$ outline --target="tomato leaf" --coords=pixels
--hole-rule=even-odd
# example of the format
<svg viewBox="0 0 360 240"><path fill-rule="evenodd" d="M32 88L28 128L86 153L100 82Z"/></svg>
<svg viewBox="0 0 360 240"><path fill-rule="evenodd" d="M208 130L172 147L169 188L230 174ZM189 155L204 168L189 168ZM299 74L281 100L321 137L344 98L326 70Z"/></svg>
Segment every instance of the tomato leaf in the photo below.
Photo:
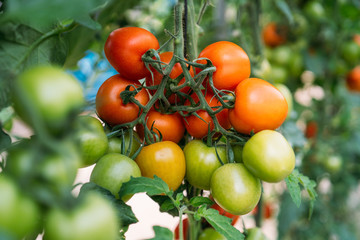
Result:
<svg viewBox="0 0 360 240"><path fill-rule="evenodd" d="M145 177L136 177L138 178L131 177L131 178L128 182L124 183L123 184L119 192L119 196L120 198L125 195L138 193L142 192L146 192L149 196L164 194L168 195L172 195L172 192L164 181L160 178L154 175L154 179L149 178Z"/></svg>
<svg viewBox="0 0 360 240"><path fill-rule="evenodd" d="M218 211L214 209L208 208L200 207L197 213L202 217L204 217L211 226L217 231L223 235L229 240L241 240L245 238L245 236L237 229L231 225L231 219L227 217L220 215Z"/></svg>
<svg viewBox="0 0 360 240"><path fill-rule="evenodd" d="M286 183L290 194L294 202L297 206L298 207L300 207L301 201L301 190L300 185L307 191L310 198L309 218L311 218L314 203L316 199L317 195L316 190L315 192L316 182L312 180L311 180L306 176L302 174L297 170L294 170L285 180Z"/></svg>
<svg viewBox="0 0 360 240"><path fill-rule="evenodd" d="M289 7L289 6L286 1L282 0L278 0L275 2L277 7L284 15L288 20L290 24L293 24L294 21L292 12L291 11Z"/></svg>
<svg viewBox="0 0 360 240"><path fill-rule="evenodd" d="M148 240L173 240L173 235L172 231L171 231L167 228L166 228L159 226L153 226L154 231L155 233L155 237Z"/></svg>
<svg viewBox="0 0 360 240"><path fill-rule="evenodd" d="M0 131L0 153L11 145L11 139L9 135L5 133L1 128Z"/></svg>
<svg viewBox="0 0 360 240"><path fill-rule="evenodd" d="M196 196L190 199L190 204L195 207L198 207L204 204L209 205L211 205L215 203L210 199L206 197L198 196Z"/></svg>

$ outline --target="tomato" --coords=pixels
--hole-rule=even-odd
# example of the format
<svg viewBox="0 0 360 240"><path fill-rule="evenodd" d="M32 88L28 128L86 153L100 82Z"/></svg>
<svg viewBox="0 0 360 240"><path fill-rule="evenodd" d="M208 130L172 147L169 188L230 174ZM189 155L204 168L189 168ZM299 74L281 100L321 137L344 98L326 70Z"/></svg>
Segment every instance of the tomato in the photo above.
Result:
<svg viewBox="0 0 360 240"><path fill-rule="evenodd" d="M292 53L292 56L289 61L287 65L287 69L290 75L294 77L300 77L300 76L304 69L304 61L303 57L301 53L295 51L295 52Z"/></svg>
<svg viewBox="0 0 360 240"><path fill-rule="evenodd" d="M338 173L342 167L342 164L343 160L341 156L337 155L334 155L330 156L326 156L324 160L323 159L323 164L326 170L331 173L334 174Z"/></svg>
<svg viewBox="0 0 360 240"><path fill-rule="evenodd" d="M203 230L199 236L198 240L225 240L228 239L214 229L212 228L207 228Z"/></svg>
<svg viewBox="0 0 360 240"><path fill-rule="evenodd" d="M134 90L134 86L139 87L142 85L137 81L131 81L126 79L119 75L114 75L105 81L100 87L96 96L96 111L100 118L110 125L116 125L125 123L130 122L134 120L138 117L139 112L139 108L136 104L131 102L124 104L122 98L120 97L120 93L123 92L128 85L132 85L129 90ZM149 100L148 92L143 88L135 95L135 99L143 105L146 105Z"/></svg>
<svg viewBox="0 0 360 240"><path fill-rule="evenodd" d="M219 213L220 214L229 218L232 219L232 223L230 224L234 225L237 222L240 217L239 215L235 215L228 212L223 209L216 203L215 203L210 207L218 211Z"/></svg>
<svg viewBox="0 0 360 240"><path fill-rule="evenodd" d="M237 215L241 215L249 213L257 204L260 198L261 194L261 185L260 180L252 175L247 169L244 164L240 163L229 163L222 166L215 171L212 176L210 186L210 190L213 197L216 203L222 208L226 211L232 214Z"/></svg>
<svg viewBox="0 0 360 240"><path fill-rule="evenodd" d="M187 240L188 239L187 235L188 233L188 229L189 225L188 220L187 218L183 218L182 220L183 228L183 234L184 240ZM176 240L180 240L179 225L180 224L178 224L175 229L174 232L174 239Z"/></svg>
<svg viewBox="0 0 360 240"><path fill-rule="evenodd" d="M264 206L264 215L265 219L269 219L269 218L273 217L274 213L274 209L273 205L269 202L266 202Z"/></svg>
<svg viewBox="0 0 360 240"><path fill-rule="evenodd" d="M120 136L116 136L109 138L109 144L108 153L121 153L122 143L123 140L121 134ZM140 146L139 140L141 140L136 132L133 132L131 147L130 149L129 156L133 156L139 148ZM129 132L127 132L124 134L125 148L125 153L127 152L130 145L130 136Z"/></svg>
<svg viewBox="0 0 360 240"><path fill-rule="evenodd" d="M349 72L346 78L346 80L347 88L351 91L356 92L360 92L360 65L358 65Z"/></svg>
<svg viewBox="0 0 360 240"><path fill-rule="evenodd" d="M262 33L263 40L265 45L269 47L276 47L286 42L286 32L285 28L278 26L278 24L274 22L270 22L263 28Z"/></svg>
<svg viewBox="0 0 360 240"><path fill-rule="evenodd" d="M114 240L118 239L119 229L119 223L117 218L116 211L110 203L100 195L96 193L89 193L76 205L74 209L68 209L52 208L46 217L44 239L55 240L96 240L101 239Z"/></svg>
<svg viewBox="0 0 360 240"><path fill-rule="evenodd" d="M233 109L229 109L229 119L231 124L239 133L250 134L251 131L258 132L265 129L276 129L285 121L288 111L288 106L285 98L278 89L269 83L261 79L255 78L248 78L238 85L235 91L235 105Z"/></svg>
<svg viewBox="0 0 360 240"><path fill-rule="evenodd" d="M304 9L306 15L312 20L321 20L325 19L326 15L326 14L325 10L323 6L320 2L314 0L312 1L308 1L305 6Z"/></svg>
<svg viewBox="0 0 360 240"><path fill-rule="evenodd" d="M221 166L221 164L217 156L217 153L223 163L228 163L225 147L209 147L204 143L200 140L192 140L184 146L184 151L186 163L186 178L191 185L198 188L206 190L210 190L210 183L211 177L214 171Z"/></svg>
<svg viewBox="0 0 360 240"><path fill-rule="evenodd" d="M81 86L76 79L58 67L50 66L36 66L25 71L15 80L13 95L14 108L17 114L27 123L33 128L36 124L41 124L54 134L60 134L64 132L71 121L75 113L79 112L85 103L82 87Z"/></svg>
<svg viewBox="0 0 360 240"><path fill-rule="evenodd" d="M234 154L234 158L235 162L239 163L243 163L242 158L242 156L243 146L239 145L233 145L232 148Z"/></svg>
<svg viewBox="0 0 360 240"><path fill-rule="evenodd" d="M209 45L204 49L201 52L197 58L206 58L210 59L212 63L216 68L216 70L213 74L213 82L215 87L220 90L226 89L227 90L234 90L238 84L240 82L250 76L251 69L250 62L249 58L245 51L239 46L231 42L225 41L220 41ZM198 63L206 64L206 60L198 60ZM199 68L197 71L200 72Z"/></svg>
<svg viewBox="0 0 360 240"><path fill-rule="evenodd" d="M0 232L10 236L14 237L14 239L23 239L25 235L33 233L40 224L40 209L33 200L22 194L20 188L10 178L6 176L2 173L0 173L0 191L1 195L0 200Z"/></svg>
<svg viewBox="0 0 360 240"><path fill-rule="evenodd" d="M153 49L157 50L159 47L159 43L155 36L150 32L145 29L136 27L124 27L115 30L111 32L106 41L104 48L105 54L108 60L113 67L125 78L132 80L138 80L150 75L150 72L149 72L141 58L149 49Z"/></svg>
<svg viewBox="0 0 360 240"><path fill-rule="evenodd" d="M315 138L317 134L318 130L318 126L316 121L309 121L306 126L305 133L306 138L311 139L311 138Z"/></svg>
<svg viewBox="0 0 360 240"><path fill-rule="evenodd" d="M141 173L139 168L135 162L135 161L124 155L116 153L109 153L100 158L96 164L92 172L90 177L90 181L95 183L100 186L108 190L118 199L118 193L123 183L129 181L131 177L140 177ZM124 196L121 200L125 201L129 200L132 196Z"/></svg>
<svg viewBox="0 0 360 240"><path fill-rule="evenodd" d="M183 123L182 118L178 113L168 114L163 114L155 110L151 110L147 115L146 120L146 125L149 131L153 125L153 130L158 136L158 137L162 136L162 141L172 141L177 143L181 140L184 135L185 127ZM140 124L136 126L136 129L142 139L144 138L144 126Z"/></svg>
<svg viewBox="0 0 360 240"><path fill-rule="evenodd" d="M271 69L270 73L268 77L268 80L270 80L275 83L284 83L287 81L288 77L288 72L286 68L275 64L274 63L271 67Z"/></svg>
<svg viewBox="0 0 360 240"><path fill-rule="evenodd" d="M163 180L168 185L171 190L176 190L181 184L184 178L185 174L185 158L184 154L182 150L176 143L169 141L165 141L161 142L158 142L144 147L136 158L135 160L139 167L141 171L142 176L151 178L155 175Z"/></svg>
<svg viewBox="0 0 360 240"><path fill-rule="evenodd" d="M273 63L284 66L288 64L294 55L294 53L291 48L287 45L283 45L276 48L271 51L270 59L271 59Z"/></svg>
<svg viewBox="0 0 360 240"><path fill-rule="evenodd" d="M163 75L152 68L153 76L153 80L151 76L147 76L146 79L146 85L149 86L155 86L160 84L164 76ZM183 73L180 63L176 63L172 69L169 75L170 79L175 79L180 75ZM173 53L171 52L165 52L160 54L159 53L160 59L160 61L164 62L165 64L169 64L169 63L173 57ZM170 103L175 103L176 101L176 95L169 95L168 99ZM185 87L180 90L180 91L184 93L188 93L190 89L190 87ZM185 78L182 78L178 84L179 85L183 84L185 82ZM191 76L195 76L194 75L192 68L191 67L189 71ZM156 91L157 90L150 90L150 91L153 95ZM162 68L165 69L166 66Z"/></svg>
<svg viewBox="0 0 360 240"><path fill-rule="evenodd" d="M283 135L278 132L271 130L263 130L252 136L246 143L243 150L243 160L245 165L253 175L267 182L279 182L288 176L293 170L295 166L295 155L292 148Z"/></svg>
<svg viewBox="0 0 360 240"><path fill-rule="evenodd" d="M355 34L353 37L353 41L359 45L360 47L360 34Z"/></svg>
<svg viewBox="0 0 360 240"><path fill-rule="evenodd" d="M101 123L99 120L91 116L82 115L77 118L75 123L76 129L75 137L77 142L79 143L82 157L82 167L90 166L95 163L101 157L107 152L108 148L108 139Z"/></svg>
<svg viewBox="0 0 360 240"><path fill-rule="evenodd" d="M253 227L255 228L247 229L248 234L247 232L247 235L246 240L266 240L268 239L261 230L261 229L257 227Z"/></svg>
<svg viewBox="0 0 360 240"><path fill-rule="evenodd" d="M291 112L293 108L293 99L292 94L287 86L283 84L278 83L273 85L282 93L286 100L288 107L288 111L287 118L289 118L291 114Z"/></svg>
<svg viewBox="0 0 360 240"><path fill-rule="evenodd" d="M360 58L360 45L353 41L347 41L341 45L341 55L346 62L353 66L353 65L358 63Z"/></svg>
<svg viewBox="0 0 360 240"><path fill-rule="evenodd" d="M194 115L192 115L185 117L184 124L186 129L190 135L196 138L205 138L208 134L209 127L211 132L214 128L214 124L212 119L208 113L204 110L199 110L196 112L201 118L201 119ZM220 125L225 129L229 129L231 126L228 117L228 109L224 109L215 115ZM214 110L222 104L211 94L207 93L205 96L205 98L210 107ZM193 93L192 97L197 104L199 100L197 95ZM189 106L189 100L184 104Z"/></svg>

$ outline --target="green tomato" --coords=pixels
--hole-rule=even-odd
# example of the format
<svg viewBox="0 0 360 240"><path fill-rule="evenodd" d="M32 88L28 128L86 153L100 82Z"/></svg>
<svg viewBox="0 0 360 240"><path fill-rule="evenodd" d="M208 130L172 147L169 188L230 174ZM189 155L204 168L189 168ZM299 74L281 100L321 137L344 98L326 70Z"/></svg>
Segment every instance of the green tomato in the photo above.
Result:
<svg viewBox="0 0 360 240"><path fill-rule="evenodd" d="M267 240L267 238L261 230L260 228L256 227L252 228L247 230L248 232L246 239L247 240Z"/></svg>
<svg viewBox="0 0 360 240"><path fill-rule="evenodd" d="M214 229L212 228L207 228L203 230L199 236L198 240L225 240L228 238L226 238L221 234Z"/></svg>
<svg viewBox="0 0 360 240"><path fill-rule="evenodd" d="M282 93L286 100L288 105L288 111L287 118L289 118L291 114L293 107L293 99L292 95L290 91L286 85L277 83L273 85Z"/></svg>
<svg viewBox="0 0 360 240"><path fill-rule="evenodd" d="M252 136L246 143L243 150L243 160L245 165L253 175L267 182L279 182L288 176L293 170L295 166L295 155L293 149L282 134L272 130L263 130Z"/></svg>
<svg viewBox="0 0 360 240"><path fill-rule="evenodd" d="M360 58L360 47L356 42L352 41L348 41L348 42L343 43L341 47L341 55L346 62L352 66L355 66L358 62Z"/></svg>
<svg viewBox="0 0 360 240"><path fill-rule="evenodd" d="M109 140L109 144L108 153L121 153L122 143L123 141L122 136L117 136L115 137L111 137ZM133 132L133 137L131 146L129 156L133 156L140 147L140 144L138 140L140 139L137 133L135 132ZM129 132L126 132L124 135L125 147L124 152L125 154L128 150L130 143L130 136Z"/></svg>
<svg viewBox="0 0 360 240"><path fill-rule="evenodd" d="M96 193L88 193L80 204L70 211L62 209L56 208L51 209L47 216L45 223L45 230L44 239L49 240L100 240L98 239L114 240L118 239L119 227L119 222L117 218L116 211L110 203L100 195Z"/></svg>
<svg viewBox="0 0 360 240"><path fill-rule="evenodd" d="M60 134L65 131L67 126L75 115L75 114L79 112L85 102L81 85L78 83L76 79L58 67L50 66L37 66L23 72L15 81L13 95L14 108L17 114L27 123L32 127L36 126L38 124L43 124L51 133Z"/></svg>
<svg viewBox="0 0 360 240"><path fill-rule="evenodd" d="M271 67L271 72L268 79L266 80L270 80L275 83L283 83L287 81L288 76L288 72L286 68L278 65L273 64Z"/></svg>
<svg viewBox="0 0 360 240"><path fill-rule="evenodd" d="M90 181L95 183L100 186L108 190L117 198L119 198L118 193L123 183L129 181L131 177L140 177L141 173L140 169L134 160L124 155L116 153L110 153L103 156L96 164L92 172L90 177ZM124 196L121 200L125 201L129 200L132 196Z"/></svg>
<svg viewBox="0 0 360 240"><path fill-rule="evenodd" d="M13 236L17 239L22 239L25 235L33 233L38 226L40 222L40 212L39 208L34 201L26 196L22 195L18 187L11 179L0 173L0 191L1 195L0 200L0 233L4 233L10 236Z"/></svg>
<svg viewBox="0 0 360 240"><path fill-rule="evenodd" d="M324 8L322 4L319 2L314 0L312 1L307 2L304 8L305 14L312 20L322 20L326 17L326 13Z"/></svg>
<svg viewBox="0 0 360 240"><path fill-rule="evenodd" d="M192 140L185 146L184 150L186 165L186 178L190 184L198 188L206 190L210 190L210 183L211 177L214 171L221 166L221 164L217 157L217 152L223 163L227 163L227 159L225 147L217 147L216 151L214 147L209 147L204 143L200 140Z"/></svg>
<svg viewBox="0 0 360 240"><path fill-rule="evenodd" d="M323 161L324 167L331 173L335 174L336 173L341 169L342 165L342 161L343 161L341 157L337 155L327 156Z"/></svg>
<svg viewBox="0 0 360 240"><path fill-rule="evenodd" d="M291 57L287 65L288 67L288 71L291 76L296 77L300 77L300 76L304 69L304 65L303 56L298 52L294 52Z"/></svg>
<svg viewBox="0 0 360 240"><path fill-rule="evenodd" d="M246 214L253 210L259 201L261 194L261 184L260 180L251 174L244 164L240 163L230 163L222 166L216 170L213 174L211 178L210 189L212 195L216 203L226 211L232 214L237 215L241 215Z"/></svg>
<svg viewBox="0 0 360 240"><path fill-rule="evenodd" d="M86 167L91 165L97 162L108 150L108 139L106 135L102 125L100 121L94 117L85 115L77 117L75 125L76 129L75 137L79 144L82 157L82 167Z"/></svg>
<svg viewBox="0 0 360 240"><path fill-rule="evenodd" d="M239 163L243 163L242 156L243 146L239 145L233 145L232 147L234 154L234 158L235 162Z"/></svg>
<svg viewBox="0 0 360 240"><path fill-rule="evenodd" d="M280 65L283 66L287 66L293 57L293 53L289 46L283 45L284 46L280 46L272 50L270 57L270 58L274 64Z"/></svg>

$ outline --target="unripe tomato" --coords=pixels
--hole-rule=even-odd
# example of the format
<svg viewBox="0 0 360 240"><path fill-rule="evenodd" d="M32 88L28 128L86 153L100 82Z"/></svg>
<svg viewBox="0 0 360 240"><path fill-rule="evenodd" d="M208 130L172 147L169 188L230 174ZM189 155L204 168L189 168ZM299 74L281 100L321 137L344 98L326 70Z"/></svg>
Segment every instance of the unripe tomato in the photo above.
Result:
<svg viewBox="0 0 360 240"><path fill-rule="evenodd" d="M353 41L347 41L341 45L341 54L342 56L348 64L353 65L358 63L360 58L360 45Z"/></svg>
<svg viewBox="0 0 360 240"><path fill-rule="evenodd" d="M117 218L116 211L110 203L100 195L96 193L89 193L73 210L67 210L56 208L51 209L46 218L44 239L51 240L100 240L98 239L114 240L118 239L119 229L119 222Z"/></svg>
<svg viewBox="0 0 360 240"><path fill-rule="evenodd" d="M101 123L99 120L91 116L82 115L77 118L75 124L76 128L75 139L79 143L82 157L82 167L89 166L97 162L97 160L101 157L107 152L108 148L108 139Z"/></svg>
<svg viewBox="0 0 360 240"><path fill-rule="evenodd" d="M242 156L243 146L239 145L233 145L232 148L234 155L234 161L238 163L243 163L242 158Z"/></svg>
<svg viewBox="0 0 360 240"><path fill-rule="evenodd" d="M23 239L25 235L33 233L39 225L40 221L40 210L34 201L20 193L20 190L16 184L12 180L0 172L0 191L1 195L0 200L0 231L10 236L14 237L14 239Z"/></svg>
<svg viewBox="0 0 360 240"><path fill-rule="evenodd" d="M288 64L292 58L294 53L293 52L290 47L286 45L282 45L272 50L270 58L274 63L284 66L288 65Z"/></svg>
<svg viewBox="0 0 360 240"><path fill-rule="evenodd" d="M125 78L132 80L139 80L151 74L150 73L141 58L149 49L153 49L157 50L159 47L158 41L154 35L150 32L145 29L137 27L124 27L115 30L109 35L104 47L105 54L108 60L113 67Z"/></svg>
<svg viewBox="0 0 360 240"><path fill-rule="evenodd" d="M108 139L109 144L108 153L121 153L122 144L123 138L122 140L122 136L116 136ZM129 154L130 157L134 155L138 149L139 149L140 145L139 141L140 139L137 133L135 132L133 132L132 141L132 143ZM124 151L125 153L127 152L130 145L130 136L129 132L126 132L124 135L125 147Z"/></svg>
<svg viewBox="0 0 360 240"><path fill-rule="evenodd" d="M283 135L275 131L269 130L263 130L252 136L246 143L243 150L243 160L245 165L253 175L266 182L279 182L288 176L293 170L295 166L295 155L292 148Z"/></svg>
<svg viewBox="0 0 360 240"><path fill-rule="evenodd" d="M312 20L321 20L325 18L326 17L326 13L324 8L322 4L320 2L313 0L307 2L304 8L305 14Z"/></svg>
<svg viewBox="0 0 360 240"><path fill-rule="evenodd" d="M235 105L233 109L229 109L229 119L231 124L239 133L250 134L251 131L258 132L265 129L276 129L285 121L288 111L288 106L285 98L278 89L277 89L272 85L264 80L256 78L248 78L240 83L235 90Z"/></svg>
<svg viewBox="0 0 360 240"><path fill-rule="evenodd" d="M139 167L141 171L142 176L151 178L155 175L163 180L168 185L171 190L176 190L181 184L184 178L186 166L185 165L185 159L184 154L182 150L176 143L169 141L164 141L162 142L158 142L144 147L136 158L135 160Z"/></svg>
<svg viewBox="0 0 360 240"><path fill-rule="evenodd" d="M208 134L208 130L212 131L214 128L214 123L207 111L203 110L199 110L196 112L201 118L201 119L195 115L191 115L185 118L184 123L185 127L189 134L195 138L205 138ZM224 109L215 115L219 123L224 129L228 129L231 127L228 116L228 109ZM220 101L210 93L205 94L205 99L209 105L211 107L215 110L217 109L214 107L220 107L221 105ZM193 93L192 97L197 104L199 100L197 95ZM189 100L184 104L189 106Z"/></svg>
<svg viewBox="0 0 360 240"><path fill-rule="evenodd" d="M181 140L184 135L185 127L183 123L182 118L178 113L168 114L163 114L155 110L151 110L147 115L146 120L146 124L149 131L153 126L153 130L158 136L158 137L162 136L162 141L171 141L177 143ZM140 124L135 127L142 140L144 137L144 126Z"/></svg>
<svg viewBox="0 0 360 240"><path fill-rule="evenodd" d="M288 111L287 118L289 118L291 114L291 112L293 108L293 98L292 94L287 86L283 84L278 84L274 84L274 86L282 93L286 100L288 107Z"/></svg>
<svg viewBox="0 0 360 240"><path fill-rule="evenodd" d="M36 123L41 123L52 133L59 134L65 131L67 126L78 111L79 113L85 102L82 88L76 79L58 67L50 66L36 66L25 71L15 80L13 95L14 108L17 114L27 123L32 127L34 127ZM37 117L37 119L33 119L32 113Z"/></svg>
<svg viewBox="0 0 360 240"><path fill-rule="evenodd" d="M140 177L141 173L139 168L135 162L135 161L124 155L116 153L109 153L100 158L96 164L92 172L90 177L90 181L95 183L100 186L110 191L114 196L118 198L118 193L123 183L129 181L131 177ZM129 200L132 196L124 196L121 200L125 201Z"/></svg>
<svg viewBox="0 0 360 240"><path fill-rule="evenodd" d="M267 79L271 81L271 82L278 83L283 83L287 82L288 76L288 69L287 71L286 67L280 66L276 64L274 64L271 66L271 70L269 75Z"/></svg>
<svg viewBox="0 0 360 240"><path fill-rule="evenodd" d="M244 164L240 163L230 163L222 166L215 171L212 176L210 186L210 190L213 197L216 203L226 211L232 214L237 215L241 215L249 213L257 204L260 198L261 194L261 185L260 180L251 174Z"/></svg>
<svg viewBox="0 0 360 240"><path fill-rule="evenodd" d="M137 81L131 81L122 77L118 74L111 77L104 82L100 87L96 96L96 109L97 113L101 119L110 125L116 125L125 123L130 122L134 120L138 117L139 113L139 107L134 103L130 102L126 104L123 103L123 99L120 97L120 93L124 91L128 85L132 85L130 88L131 92L135 90L133 86L139 87L142 85ZM141 105L146 105L149 100L149 96L146 89L142 88L135 96L135 98Z"/></svg>
<svg viewBox="0 0 360 240"><path fill-rule="evenodd" d="M146 79L146 85L149 86L155 86L160 84L164 76L156 70L152 69L153 75L153 80L151 76L147 76ZM180 63L176 63L172 69L169 75L170 79L175 79L180 75L183 73ZM173 57L173 53L171 52L165 52L160 54L159 53L160 59L160 61L169 64L169 63ZM168 99L170 103L175 103L177 98L175 94L171 94L167 99ZM190 87L185 87L180 90L180 91L187 94L190 89ZM182 78L178 84L179 85L183 84L185 82L185 78ZM191 76L194 76L194 73L191 67L189 71ZM155 90L150 90L150 93L153 94L157 91ZM162 68L165 69L166 66Z"/></svg>
<svg viewBox="0 0 360 240"><path fill-rule="evenodd" d="M210 183L211 177L214 171L221 166L221 164L217 156L217 153L223 163L228 163L225 147L209 147L204 143L200 140L193 140L185 145L184 151L186 163L186 178L191 185L198 188L206 190L210 190Z"/></svg>
<svg viewBox="0 0 360 240"><path fill-rule="evenodd" d="M216 68L216 70L213 74L213 80L214 86L218 89L234 90L239 83L250 76L250 61L248 56L244 50L239 46L231 42L225 41L220 41L209 45L204 49L201 52L197 58L206 58L210 59L212 63ZM204 64L207 62L204 60L200 60L197 62Z"/></svg>
<svg viewBox="0 0 360 240"><path fill-rule="evenodd" d="M267 238L261 230L260 228L256 227L252 228L247 230L248 232L246 239L247 240L267 240Z"/></svg>
<svg viewBox="0 0 360 240"><path fill-rule="evenodd" d="M212 228L205 228L200 234L198 240L225 240L228 239L214 229Z"/></svg>
<svg viewBox="0 0 360 240"><path fill-rule="evenodd" d="M358 65L349 72L346 78L346 81L347 87L350 91L359 92L360 92L360 65Z"/></svg>
<svg viewBox="0 0 360 240"><path fill-rule="evenodd" d="M324 160L323 159L323 164L327 171L328 171L333 174L336 174L342 168L342 164L343 160L341 156L337 155L334 155L330 156L326 156Z"/></svg>
<svg viewBox="0 0 360 240"><path fill-rule="evenodd" d="M264 27L262 33L263 40L265 45L269 47L275 47L280 45L286 42L286 32L284 28L280 28L276 23L272 22L271 22Z"/></svg>

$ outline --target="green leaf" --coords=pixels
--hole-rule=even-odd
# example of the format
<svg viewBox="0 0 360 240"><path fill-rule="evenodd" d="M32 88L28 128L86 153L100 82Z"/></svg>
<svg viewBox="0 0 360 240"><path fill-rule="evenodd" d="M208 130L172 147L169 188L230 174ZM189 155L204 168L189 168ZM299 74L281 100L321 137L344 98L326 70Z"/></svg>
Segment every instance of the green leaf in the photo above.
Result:
<svg viewBox="0 0 360 240"><path fill-rule="evenodd" d="M190 204L195 207L198 207L204 204L209 205L211 205L215 203L210 199L206 197L198 196L196 196L190 199Z"/></svg>
<svg viewBox="0 0 360 240"><path fill-rule="evenodd" d="M245 238L245 236L237 229L231 225L231 219L227 217L220 215L218 211L214 209L208 208L209 209L200 207L198 211L198 214L202 217L204 217L211 226L217 231L223 235L229 240L241 240Z"/></svg>
<svg viewBox="0 0 360 240"><path fill-rule="evenodd" d="M291 11L286 1L282 0L277 0L276 3L276 5L278 8L285 16L288 20L290 24L293 24L294 21L292 12Z"/></svg>
<svg viewBox="0 0 360 240"><path fill-rule="evenodd" d="M155 233L155 237L148 240L173 240L173 235L172 231L171 231L167 228L166 228L159 226L153 226L154 231Z"/></svg>
<svg viewBox="0 0 360 240"><path fill-rule="evenodd" d="M146 192L149 196L164 194L168 195L172 195L172 191L169 190L169 188L165 182L160 178L154 175L154 179L149 178L145 177L136 177L138 178L131 177L131 178L128 182L124 183L123 184L119 192L119 196L120 198L125 195L138 193L142 192Z"/></svg>
<svg viewBox="0 0 360 240"><path fill-rule="evenodd" d="M159 204L160 208L160 212L165 212L175 217L179 216L179 212L169 197L164 195L153 195L155 196L150 196L151 199Z"/></svg>
<svg viewBox="0 0 360 240"><path fill-rule="evenodd" d="M11 144L11 139L9 135L5 133L1 128L0 131L0 153L4 150L8 148Z"/></svg>
<svg viewBox="0 0 360 240"><path fill-rule="evenodd" d="M316 186L316 182L312 180L311 180L306 176L302 174L297 170L294 170L285 180L286 183L290 194L295 204L299 207L301 203L301 192L300 185L307 191L310 199L309 219L311 217L313 210L314 203L316 199L317 195L315 188Z"/></svg>

